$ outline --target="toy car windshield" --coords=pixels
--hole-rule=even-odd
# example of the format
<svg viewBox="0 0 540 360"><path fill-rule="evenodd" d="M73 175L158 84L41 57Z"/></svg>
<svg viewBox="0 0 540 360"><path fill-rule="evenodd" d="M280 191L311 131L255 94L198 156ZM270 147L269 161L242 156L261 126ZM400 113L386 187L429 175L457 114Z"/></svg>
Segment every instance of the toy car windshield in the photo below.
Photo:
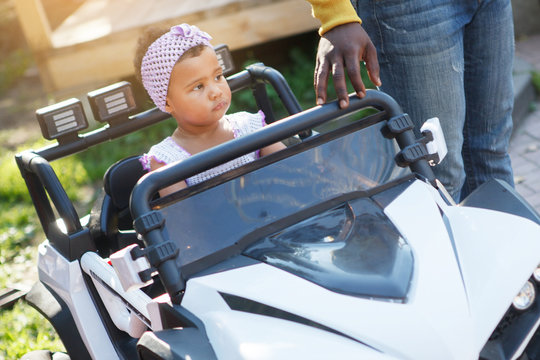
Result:
<svg viewBox="0 0 540 360"><path fill-rule="evenodd" d="M165 218L166 235L180 248L177 264L184 276L203 270L218 262L241 252L250 257L270 263L320 284L348 294L400 298L405 293L412 271L412 255L409 248L378 206L367 197L382 190L385 184L403 181L412 177L410 170L396 166L394 158L399 149L396 143L381 136L382 122L366 128L353 123L333 132L317 136L228 173L154 202ZM356 224L365 224L368 217L369 228L358 229ZM377 283L377 290L368 284ZM369 247L369 259L365 256Z"/></svg>

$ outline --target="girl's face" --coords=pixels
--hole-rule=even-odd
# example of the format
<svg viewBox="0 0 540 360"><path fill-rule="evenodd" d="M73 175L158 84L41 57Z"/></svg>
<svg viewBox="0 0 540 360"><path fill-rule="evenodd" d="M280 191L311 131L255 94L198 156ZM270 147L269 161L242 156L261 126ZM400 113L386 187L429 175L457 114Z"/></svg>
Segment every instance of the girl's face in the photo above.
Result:
<svg viewBox="0 0 540 360"><path fill-rule="evenodd" d="M202 50L199 56L184 58L175 65L171 74L166 101L166 109L177 121L182 128L188 130L194 130L215 124L224 116L230 105L231 99L231 92L215 53L211 48L207 47Z"/></svg>

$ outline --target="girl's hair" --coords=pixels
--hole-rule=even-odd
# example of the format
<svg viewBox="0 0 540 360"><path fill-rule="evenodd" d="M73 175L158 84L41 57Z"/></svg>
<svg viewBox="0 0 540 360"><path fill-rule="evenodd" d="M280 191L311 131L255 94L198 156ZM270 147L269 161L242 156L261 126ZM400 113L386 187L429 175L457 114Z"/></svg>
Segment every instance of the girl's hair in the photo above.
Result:
<svg viewBox="0 0 540 360"><path fill-rule="evenodd" d="M142 83L141 72L141 66L143 57L144 57L149 46L162 35L169 31L168 28L152 26L145 29L142 34L138 39L133 63L135 68L136 79Z"/></svg>
<svg viewBox="0 0 540 360"><path fill-rule="evenodd" d="M180 57L177 62L177 63L181 61L182 59L186 58L190 58L199 56L205 48L208 48L208 46L203 44L199 44L185 51Z"/></svg>

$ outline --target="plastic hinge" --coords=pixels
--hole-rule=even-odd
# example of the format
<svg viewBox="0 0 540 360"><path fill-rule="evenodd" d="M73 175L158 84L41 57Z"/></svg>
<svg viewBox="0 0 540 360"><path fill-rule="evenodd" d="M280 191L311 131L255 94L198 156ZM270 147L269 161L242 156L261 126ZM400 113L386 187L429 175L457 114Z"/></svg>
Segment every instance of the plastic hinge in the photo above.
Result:
<svg viewBox="0 0 540 360"><path fill-rule="evenodd" d="M448 152L443 132L438 118L434 117L427 120L422 126L420 130L423 137L418 141L425 144L427 151L429 155L427 159L429 164L433 166L439 163L444 159Z"/></svg>
<svg viewBox="0 0 540 360"><path fill-rule="evenodd" d="M148 282L152 280L152 274L157 270L154 268L150 268L139 272L138 274L141 281L144 282Z"/></svg>
<svg viewBox="0 0 540 360"><path fill-rule="evenodd" d="M133 223L135 229L140 235L144 235L151 231L162 227L164 223L164 218L161 213L161 212L154 210L137 218Z"/></svg>
<svg viewBox="0 0 540 360"><path fill-rule="evenodd" d="M409 165L421 159L426 159L429 155L425 145L421 143L416 143L406 147L396 155L396 161L399 166L404 167Z"/></svg>
<svg viewBox="0 0 540 360"><path fill-rule="evenodd" d="M175 259L178 254L179 254L179 250L174 242L170 241L165 242L160 244L150 246L144 249L134 248L131 250L131 254L134 260L145 255L152 267L157 268L161 264L166 261L171 259ZM147 276L147 274L138 273L142 280L142 278Z"/></svg>
<svg viewBox="0 0 540 360"><path fill-rule="evenodd" d="M408 114L405 113L400 115L393 117L387 121L386 125L382 129L383 136L387 138L393 138L397 135L402 133L405 131L413 129L414 126Z"/></svg>
<svg viewBox="0 0 540 360"><path fill-rule="evenodd" d="M129 291L135 288L139 289L140 288L148 285L152 282L152 278L144 278L140 276L140 272L153 271L147 259L143 256L135 257L133 255L134 249L140 249L137 244L132 244L110 255L110 261L115 270L124 290Z"/></svg>

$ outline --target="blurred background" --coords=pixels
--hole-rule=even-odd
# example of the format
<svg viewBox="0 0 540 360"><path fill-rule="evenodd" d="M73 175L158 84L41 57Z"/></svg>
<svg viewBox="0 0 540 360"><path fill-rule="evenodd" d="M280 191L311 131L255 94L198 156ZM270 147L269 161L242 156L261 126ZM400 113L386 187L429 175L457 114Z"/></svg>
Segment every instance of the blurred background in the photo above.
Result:
<svg viewBox="0 0 540 360"><path fill-rule="evenodd" d="M150 2L142 0L0 0L0 124L3 128L17 126L26 120L33 121L33 111L38 108L73 96L79 97L87 92L120 80L130 80L137 86L133 78L134 69L132 63L137 38L146 27L156 25L167 27L183 22L195 24L214 36L213 44L226 43L232 51L237 66L242 66L247 60L261 61L268 65L280 68L306 59L291 59L290 49L299 48L308 55L308 60L313 66L314 58L309 58L314 51L317 41L318 22L311 17L309 4L304 0L274 0L262 2L255 0L216 0L205 2L194 0L158 0ZM516 38L519 42L540 33L540 0L513 0Z"/></svg>
<svg viewBox="0 0 540 360"><path fill-rule="evenodd" d="M121 80L130 80L135 87L140 85L133 80L134 69L132 63L138 36L149 26L169 27L182 22L193 23L213 35L213 45L226 43L233 52L235 63L240 66L250 59L262 61L271 66L290 62L289 53L293 47L301 47L313 50L317 40L315 31L319 23L311 17L309 4L303 0L276 0L263 2L252 0L216 0L209 2L193 0L158 0L150 2L142 0L0 0L0 123L3 128L19 127L26 119L33 121L33 110L70 97L81 97L90 91ZM23 140L16 137L12 142Z"/></svg>

